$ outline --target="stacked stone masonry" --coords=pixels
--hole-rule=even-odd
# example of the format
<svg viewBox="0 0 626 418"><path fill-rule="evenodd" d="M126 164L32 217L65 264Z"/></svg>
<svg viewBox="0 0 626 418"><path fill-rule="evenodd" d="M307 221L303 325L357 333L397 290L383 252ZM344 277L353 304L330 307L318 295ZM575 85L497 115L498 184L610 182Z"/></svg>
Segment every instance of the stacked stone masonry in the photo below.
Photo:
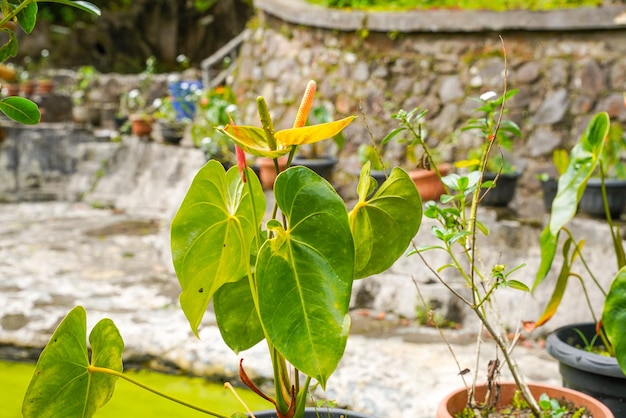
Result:
<svg viewBox="0 0 626 418"><path fill-rule="evenodd" d="M544 29L527 30L499 28L507 16L494 14L492 29L484 25L471 32L461 31L468 26L467 15L448 13L445 30L439 33L412 28L410 33L393 30L393 19L389 19L389 30L379 32L363 28L342 31L303 25L307 19L319 25L312 16L321 11L299 1L290 3L293 8L302 8L302 13L284 12L294 19L271 15L279 0L257 0L260 18L241 51L235 83L236 91L243 103L242 123L257 123L255 98L262 94L270 106L277 129L291 126L299 100L308 79L318 81L318 103L330 107L337 117L353 114L360 118L345 131L348 142L340 154L340 171L336 177L345 195L350 197L359 167L357 152L358 144L381 140L395 125L391 115L399 109L411 110L418 105L428 111L424 127L432 144L442 142L443 156L453 160L464 159L467 149L475 147L482 139L469 131L459 135L458 130L467 119L475 116L476 98L488 91L503 92L507 67L506 88L520 91L508 104L508 117L520 125L524 135L513 144L513 163L524 172L516 198L511 206L522 215L542 213L538 174L551 170L551 153L558 148L569 148L579 138L591 116L599 111L607 111L615 123L626 124L626 109L623 95L626 90L626 26L620 21L626 11L624 6L608 10L601 8L584 10L590 25L571 24L577 29L568 30L562 24L566 16L559 14L552 19L538 12L534 21L544 22ZM403 164L403 149L396 144L385 147L384 156L390 161ZM355 19L347 12L335 12L330 19L337 28ZM533 22L532 11L514 18L522 22ZM365 25L374 18L361 18Z"/></svg>

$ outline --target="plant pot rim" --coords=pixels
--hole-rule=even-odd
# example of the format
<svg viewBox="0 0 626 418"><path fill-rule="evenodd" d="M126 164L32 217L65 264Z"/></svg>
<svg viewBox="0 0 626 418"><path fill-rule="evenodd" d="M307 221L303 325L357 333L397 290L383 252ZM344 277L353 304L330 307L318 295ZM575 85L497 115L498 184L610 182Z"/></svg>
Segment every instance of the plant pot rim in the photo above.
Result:
<svg viewBox="0 0 626 418"><path fill-rule="evenodd" d="M621 370L617 362L616 358L605 356L575 347L565 341L563 334L569 332L574 329L595 328L595 324L590 322L565 325L559 328L550 333L546 340L546 349L550 355L566 365L597 374L619 378L626 379L626 375Z"/></svg>
<svg viewBox="0 0 626 418"><path fill-rule="evenodd" d="M614 416L610 409L600 401L591 396L575 390L559 386L542 383L528 383L531 393L537 398L543 393L547 392L550 397L556 397L549 393L559 392L569 401L573 403L576 407L584 406L590 411L595 418L613 418ZM449 410L449 406L454 400L460 396L466 397L467 388L463 387L450 392L439 404L436 415L437 418L453 416L457 411L450 414ZM501 389L505 387L516 386L515 382L500 382ZM486 384L477 385L477 389L486 386Z"/></svg>
<svg viewBox="0 0 626 418"><path fill-rule="evenodd" d="M608 178L609 179L605 179L605 183L606 187L626 187L626 179L622 179ZM602 182L601 178L597 177L593 177L588 180L587 186L597 187L600 187Z"/></svg>
<svg viewBox="0 0 626 418"><path fill-rule="evenodd" d="M434 175L436 176L436 171L432 169L420 168L414 168L409 171L411 178L415 179L417 178L430 177ZM437 166L442 176L447 175L451 171L452 165L447 163L442 163Z"/></svg>
<svg viewBox="0 0 626 418"><path fill-rule="evenodd" d="M314 163L323 163L321 164L327 163L331 164L330 163L334 164L337 163L337 158L330 156L304 157L306 156L295 156L292 161L294 164L303 162Z"/></svg>
<svg viewBox="0 0 626 418"><path fill-rule="evenodd" d="M355 411L337 408L327 408L323 407L319 408L308 407L305 408L305 412L313 413L318 412L320 417L325 417L329 415L344 416L347 418L375 418L371 415ZM254 413L256 417L265 418L276 417L276 410L264 410L262 411L255 411ZM315 416L317 417L317 413Z"/></svg>
<svg viewBox="0 0 626 418"><path fill-rule="evenodd" d="M504 173L504 172L500 173L500 178L505 178L516 179L520 177L521 177L522 173L521 171L513 171L515 172L508 173ZM497 174L496 172L485 172L484 175L485 179L490 180L496 179L495 178Z"/></svg>

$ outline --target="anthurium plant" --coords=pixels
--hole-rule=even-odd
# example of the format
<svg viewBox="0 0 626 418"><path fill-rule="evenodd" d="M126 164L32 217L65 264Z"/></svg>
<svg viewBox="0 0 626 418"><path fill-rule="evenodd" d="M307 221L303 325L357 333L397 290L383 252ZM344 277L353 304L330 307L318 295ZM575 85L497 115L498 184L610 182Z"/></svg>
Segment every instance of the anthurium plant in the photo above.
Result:
<svg viewBox="0 0 626 418"><path fill-rule="evenodd" d="M358 201L350 211L331 184L306 167L293 166L278 174L273 189L275 205L271 211L266 210L266 197L257 176L247 167L244 152L276 159L284 155L293 157L299 146L331 138L353 121L353 117L316 125L304 126L315 93L315 83L310 81L293 128L275 132L264 98L258 98L261 127L230 124L219 129L237 145L238 165L226 170L219 162L211 160L198 171L171 225L171 245L174 266L182 289L180 304L193 332L197 335L204 314L212 300L218 326L224 341L234 352L239 353L263 341L267 344L274 373L274 391L266 394L254 384L245 371L245 354L240 365L240 376L244 384L275 405L277 416L283 418L302 417L313 380L324 388L343 355L350 328L349 304L353 281L381 272L391 266L407 249L421 224L422 208L419 194L407 173L396 167L374 194L376 184L369 174L369 164L363 167L358 185ZM88 416L111 397L117 377L129 380L122 372L121 354L124 345L119 332L110 320L102 320L90 333L92 353L90 358L86 347L85 311L78 306L60 325L42 354L24 401L24 416ZM85 414L69 415L62 405L67 402ZM207 409L195 408L214 416L222 416Z"/></svg>
<svg viewBox="0 0 626 418"><path fill-rule="evenodd" d="M87 1L60 0L0 0L0 11L2 15L0 19L0 30L9 39L0 46L0 62L4 62L8 59L17 55L19 45L17 38L11 27L10 22L16 22L25 33L30 34L35 27L38 9L38 3L45 2L51 2L73 7L83 11L97 15L101 14L99 8ZM41 116L37 105L28 99L16 96L4 97L0 99L0 111L12 120L24 124L35 124L39 123Z"/></svg>
<svg viewBox="0 0 626 418"><path fill-rule="evenodd" d="M583 280L584 274L573 271L575 261L579 259L591 282L600 288L605 297L601 318L596 318L594 306L589 305L590 314L597 324L597 332L607 350L616 357L621 368L626 374L626 258L619 227L612 219L609 211L605 185L606 167L610 126L610 119L608 113L600 112L592 118L578 142L570 151L568 167L558 180L558 189L552 205L550 220L540 236L541 262L533 287L535 289L544 281L551 269L560 241L563 260L552 294L543 313L533 326L538 328L554 316L562 300L569 280L573 277L579 278L586 292L586 281ZM614 250L618 272L612 281L609 290L603 289L595 273L589 268L584 256L584 238L578 240L566 226L574 216L588 181L598 171L602 180L602 193L606 217ZM565 239L558 240L563 234Z"/></svg>

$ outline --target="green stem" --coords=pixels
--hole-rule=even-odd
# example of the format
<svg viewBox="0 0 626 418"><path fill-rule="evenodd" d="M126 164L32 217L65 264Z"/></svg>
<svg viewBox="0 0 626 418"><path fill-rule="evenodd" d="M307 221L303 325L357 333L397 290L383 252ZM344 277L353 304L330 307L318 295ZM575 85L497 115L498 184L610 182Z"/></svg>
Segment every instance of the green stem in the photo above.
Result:
<svg viewBox="0 0 626 418"><path fill-rule="evenodd" d="M213 412L191 404L166 394L159 391L131 378L123 373L110 369L90 365L87 370L91 373L98 373L107 374L121 378L139 387L171 401L211 416L219 418L229 418L228 416Z"/></svg>
<svg viewBox="0 0 626 418"><path fill-rule="evenodd" d="M31 3L36 2L36 0L30 1L32 0L27 0L18 5L7 15L2 17L0 21L0 26L4 25L6 23L14 18L20 12L24 9Z"/></svg>
<svg viewBox="0 0 626 418"><path fill-rule="evenodd" d="M561 229L566 232L566 233L575 245L575 249L570 262L570 266L577 255L584 266L587 272L596 286L606 299L607 293L598 280L589 266L583 254L579 251L580 247L580 243L575 240L570 230L564 227ZM589 298L587 294L585 296ZM584 287L582 288L586 291Z"/></svg>
<svg viewBox="0 0 626 418"><path fill-rule="evenodd" d="M626 259L620 234L618 233L619 229L618 227L614 227L613 221L609 209L605 180L605 174L601 160L599 165L601 177L601 188L603 203L605 214L610 230L616 256L617 267L619 271L626 263Z"/></svg>

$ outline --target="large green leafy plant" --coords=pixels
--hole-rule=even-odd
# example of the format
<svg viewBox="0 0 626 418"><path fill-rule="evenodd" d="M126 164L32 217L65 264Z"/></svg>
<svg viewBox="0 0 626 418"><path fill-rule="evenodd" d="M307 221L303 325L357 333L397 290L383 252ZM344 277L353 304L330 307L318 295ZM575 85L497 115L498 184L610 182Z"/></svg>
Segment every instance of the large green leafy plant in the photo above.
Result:
<svg viewBox="0 0 626 418"><path fill-rule="evenodd" d="M4 62L8 59L17 55L19 45L15 34L8 23L15 22L20 26L23 31L29 34L33 31L36 23L38 8L38 3L48 2L71 6L93 14L99 15L100 11L96 6L86 1L58 0L0 0L0 11L2 15L0 19L0 29L6 39L4 43L0 47L0 62ZM14 96L8 97L0 98L0 111L11 119L24 124L37 124L40 120L40 113L36 104L25 98Z"/></svg>
<svg viewBox="0 0 626 418"><path fill-rule="evenodd" d="M592 118L578 142L571 150L567 168L558 181L557 193L553 201L550 220L540 236L541 262L533 287L535 289L544 281L551 269L560 243L563 260L550 298L544 311L534 326L541 326L554 316L563 298L570 278L578 278L586 291L586 285L582 274L574 271L575 261L580 260L585 271L592 283L598 287L605 296L601 319L596 318L594 306L589 306L590 313L597 324L598 335L609 352L616 357L621 368L626 374L626 259L619 226L615 224L610 215L604 181L607 171L608 155L612 152L610 148L610 119L608 113L600 112ZM589 268L584 256L584 239L577 239L566 226L575 215L588 181L598 171L602 180L602 191L605 213L614 250L618 272L612 281L609 290L603 289L594 271ZM563 234L565 239L558 240Z"/></svg>
<svg viewBox="0 0 626 418"><path fill-rule="evenodd" d="M250 380L241 362L240 373L243 383L275 405L278 418L302 417L313 379L324 387L343 355L350 328L349 304L353 281L381 272L390 267L405 251L421 224L422 208L419 194L408 174L400 168L394 168L378 190L366 164L361 172L358 187L358 201L350 212L330 183L304 166L292 166L277 176L273 190L275 203L270 218L266 219L266 197L257 177L246 165L244 152L276 159L284 155L292 159L299 146L333 137L351 123L354 117L305 127L315 90L315 82L310 82L293 128L275 132L264 99L257 99L262 127L227 125L219 130L237 145L238 165L226 171L219 162L211 160L198 171L171 225L171 243L174 266L182 289L179 302L195 335L211 300L223 340L237 354L263 341L267 344L274 373L274 393L264 393ZM85 311L77 306L63 321L42 353L24 401L24 416L89 416L112 396L116 378L130 379L121 373L123 342L116 327L108 319L99 322L90 334L92 352L90 357L86 347ZM68 415L62 407L64 402L71 402L79 413ZM223 416L202 408L194 408L215 416Z"/></svg>

